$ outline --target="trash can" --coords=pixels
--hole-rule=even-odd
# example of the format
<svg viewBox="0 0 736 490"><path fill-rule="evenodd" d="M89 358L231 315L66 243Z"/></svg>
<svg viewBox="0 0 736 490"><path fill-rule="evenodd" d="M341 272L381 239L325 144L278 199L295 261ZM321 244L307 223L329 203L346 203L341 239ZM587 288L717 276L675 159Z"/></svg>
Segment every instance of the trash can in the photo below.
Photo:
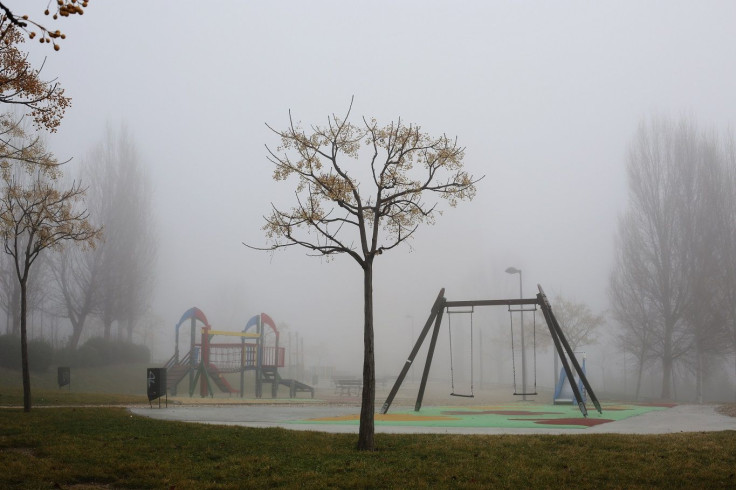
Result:
<svg viewBox="0 0 736 490"><path fill-rule="evenodd" d="M166 377L166 368L147 368L147 392L149 403L156 399L166 395L166 386L167 382ZM159 407L160 405L160 399L159 401Z"/></svg>
<svg viewBox="0 0 736 490"><path fill-rule="evenodd" d="M70 385L70 367L58 367L57 372L58 385L60 389L64 386Z"/></svg>

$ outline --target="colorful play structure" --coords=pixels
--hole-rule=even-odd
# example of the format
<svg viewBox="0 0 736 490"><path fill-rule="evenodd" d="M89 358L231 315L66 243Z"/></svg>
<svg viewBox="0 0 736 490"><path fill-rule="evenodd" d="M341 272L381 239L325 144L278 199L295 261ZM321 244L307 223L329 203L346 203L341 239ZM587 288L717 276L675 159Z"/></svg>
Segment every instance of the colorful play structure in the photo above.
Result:
<svg viewBox="0 0 736 490"><path fill-rule="evenodd" d="M515 312L530 311L523 308L531 307L535 313L539 307L543 314L557 353L562 363L562 375L555 392L555 402L576 405L585 418L588 414L586 402L589 397L598 412L602 413L601 406L587 379L584 366L579 363L554 314L550 303L541 286L537 285L539 292L535 298L477 300L448 301L444 296L445 292L444 287L440 292L431 309L430 314L418 338L380 411L381 414L386 414L428 334L432 330L421 381L415 404L415 411L420 411L442 321L444 314L469 314L470 318L471 341L470 348L471 376L470 393L456 393L454 383L452 353L450 353L450 364L452 389L451 396L474 397L472 389L472 332L473 326L472 317L475 307L496 306L506 306L511 313ZM519 392L516 388L516 376L514 367L514 395L536 395L536 353L535 355L535 379L533 392ZM512 353L513 351L513 320L512 322ZM565 393L569 386L570 394ZM448 320L448 329L452 328ZM450 348L452 352L452 343L450 339Z"/></svg>
<svg viewBox="0 0 736 490"><path fill-rule="evenodd" d="M564 368L561 368L558 380L556 384L553 399L553 405L562 405L571 404L575 405L579 404L580 400L578 400L576 393L572 390L572 385L577 385L578 393L581 396L583 404L587 402L587 397L585 387L582 378L572 379L572 383L568 378ZM581 369L584 374L586 374L586 358L584 353L583 355L581 365Z"/></svg>
<svg viewBox="0 0 736 490"><path fill-rule="evenodd" d="M188 378L189 396L192 397L199 382L201 397L214 396L213 386L225 393L234 394L244 397L246 373L253 372L255 376L255 397L262 398L263 384L271 384L271 397L277 398L279 384L288 387L290 397L295 398L299 392L307 392L314 398L314 388L294 379L284 379L279 375L278 368L284 367L285 355L285 348L279 345L279 332L272 318L264 313L252 317L241 332L214 330L201 310L193 306L184 313L175 328L175 353L165 366L167 370L167 389L170 394L176 395L178 386L184 379ZM180 327L187 322L190 326L189 351L185 353L180 353L179 344ZM225 375L239 373L239 386L234 388ZM237 342L213 342L214 337L236 338ZM200 333L198 342L196 333Z"/></svg>

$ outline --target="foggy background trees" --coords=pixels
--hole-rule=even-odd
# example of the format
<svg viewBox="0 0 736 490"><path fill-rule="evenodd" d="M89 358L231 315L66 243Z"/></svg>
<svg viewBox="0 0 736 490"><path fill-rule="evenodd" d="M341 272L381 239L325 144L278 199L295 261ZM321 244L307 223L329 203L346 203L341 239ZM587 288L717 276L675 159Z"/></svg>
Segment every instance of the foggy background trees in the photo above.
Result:
<svg viewBox="0 0 736 490"><path fill-rule="evenodd" d="M136 330L143 338L145 334L137 328L149 325L145 318L149 314L151 298L155 284L155 267L157 256L157 237L155 229L155 215L151 208L152 190L149 177L143 168L131 134L123 124L116 130L109 124L103 139L85 155L75 170L79 177L87 186L87 201L91 222L104 229L104 237L93 250L68 248L50 256L47 265L51 280L45 283L45 292L48 296L43 306L46 315L55 316L68 320L72 328L68 343L68 348L77 349L81 341L91 337L100 336L107 340L133 342Z"/></svg>
<svg viewBox="0 0 736 490"><path fill-rule="evenodd" d="M619 224L615 264L611 278L610 297L613 316L621 326L620 345L636 359L639 381L644 368L654 365L661 370L661 398L673 399L676 377L694 376L697 396L702 401L703 382L724 355L734 352L734 346L728 342L726 298L734 294L728 279L734 271L732 234L734 153L731 134L700 129L692 117L672 119L659 116L642 122L630 146L627 162L629 205Z"/></svg>
<svg viewBox="0 0 736 490"><path fill-rule="evenodd" d="M150 307L155 281L155 267L157 256L157 237L155 229L155 215L151 207L152 190L149 177L143 168L131 134L122 124L117 130L109 126L103 140L90 150L77 165L69 164L65 167L76 174L76 185L84 181L89 222L104 230L104 235L95 248L67 247L43 256L28 282L28 309L35 319L37 338L44 338L58 349L64 348L73 352L88 339L98 336L110 341L139 342L152 337L144 329L153 327ZM0 261L3 287L0 304L5 314L5 334L20 334L20 287L14 277L13 262L4 257ZM68 338L65 332L65 321L71 326ZM43 329L44 323L54 328Z"/></svg>

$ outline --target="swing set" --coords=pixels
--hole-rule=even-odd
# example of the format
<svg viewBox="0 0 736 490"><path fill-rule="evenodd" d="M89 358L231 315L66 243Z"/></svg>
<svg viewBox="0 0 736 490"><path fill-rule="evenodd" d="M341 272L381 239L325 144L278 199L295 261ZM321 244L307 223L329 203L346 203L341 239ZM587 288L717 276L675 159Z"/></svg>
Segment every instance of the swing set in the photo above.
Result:
<svg viewBox="0 0 736 490"><path fill-rule="evenodd" d="M476 307L485 306L507 306L511 319L512 358L514 378L514 395L536 395L536 311L538 306L543 314L556 350L562 363L564 372L568 379L579 379L598 412L602 413L601 406L587 379L585 373L563 333L542 287L538 285L539 292L535 298L525 299L478 300L448 301L444 296L444 287L440 292L432 307L430 314L412 350L380 411L381 414L386 414L428 334L434 325L415 405L415 411L419 411L421 407L440 328L444 313L448 313L448 328L450 332L450 363L452 396L474 398L473 381L473 314ZM513 330L513 312L534 311L534 390L528 394L524 388L521 393L517 390ZM451 318L453 314L470 314L471 353L470 358L470 393L457 393L455 389L454 369L452 350L452 329ZM581 389L575 382L570 384L580 411L585 418L588 414ZM578 375L573 377L573 370ZM530 305L534 308L523 308Z"/></svg>

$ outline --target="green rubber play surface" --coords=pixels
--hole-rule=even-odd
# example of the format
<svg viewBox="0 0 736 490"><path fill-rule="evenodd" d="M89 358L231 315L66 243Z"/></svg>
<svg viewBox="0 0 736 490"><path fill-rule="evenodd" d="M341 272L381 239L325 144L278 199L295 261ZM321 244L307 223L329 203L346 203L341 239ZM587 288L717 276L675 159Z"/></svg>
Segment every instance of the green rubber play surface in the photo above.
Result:
<svg viewBox="0 0 736 490"><path fill-rule="evenodd" d="M588 406L588 417L583 417L577 406L565 405L546 405L519 403L507 404L457 407L426 407L417 412L410 410L393 410L386 414L375 414L375 424L379 426L421 426L444 427L531 428L557 428L582 429L623 419L657 410L665 410L671 406L663 405L602 404L602 414L598 413L593 406ZM359 414L301 420L293 423L305 423L339 425L357 425L359 421Z"/></svg>

